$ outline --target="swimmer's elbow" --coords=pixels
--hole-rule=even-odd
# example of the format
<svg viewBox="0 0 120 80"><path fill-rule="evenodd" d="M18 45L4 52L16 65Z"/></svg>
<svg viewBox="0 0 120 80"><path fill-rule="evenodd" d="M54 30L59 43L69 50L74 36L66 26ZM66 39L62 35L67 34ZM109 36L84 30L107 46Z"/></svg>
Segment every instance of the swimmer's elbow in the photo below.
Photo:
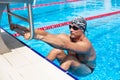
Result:
<svg viewBox="0 0 120 80"><path fill-rule="evenodd" d="M65 43L64 41L60 43L58 47L60 49L64 50L68 50L68 48L67 43Z"/></svg>
<svg viewBox="0 0 120 80"><path fill-rule="evenodd" d="M66 49L64 45L60 44L59 45L53 44L49 44L48 42L49 45L53 47L58 49L65 50Z"/></svg>
<svg viewBox="0 0 120 80"><path fill-rule="evenodd" d="M64 42L62 44L61 42L57 48L64 50L67 49L67 48Z"/></svg>

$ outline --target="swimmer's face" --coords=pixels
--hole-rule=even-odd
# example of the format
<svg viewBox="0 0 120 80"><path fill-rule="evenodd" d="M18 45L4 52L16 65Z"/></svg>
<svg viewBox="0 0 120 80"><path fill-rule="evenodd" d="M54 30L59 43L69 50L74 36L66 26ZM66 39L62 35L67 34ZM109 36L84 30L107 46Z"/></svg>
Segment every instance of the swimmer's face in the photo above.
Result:
<svg viewBox="0 0 120 80"><path fill-rule="evenodd" d="M74 24L70 24L69 26L70 32L71 33L70 37L76 39L74 38L79 38L83 32L78 26L79 25Z"/></svg>

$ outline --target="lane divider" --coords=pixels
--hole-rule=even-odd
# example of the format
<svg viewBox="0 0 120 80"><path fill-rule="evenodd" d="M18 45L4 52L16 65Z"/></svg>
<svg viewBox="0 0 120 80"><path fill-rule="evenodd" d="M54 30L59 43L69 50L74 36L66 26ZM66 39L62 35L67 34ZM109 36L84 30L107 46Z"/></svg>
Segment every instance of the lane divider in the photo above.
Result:
<svg viewBox="0 0 120 80"><path fill-rule="evenodd" d="M62 2L54 2L43 4L38 4L34 6L32 6L32 8L36 8L40 7L49 6L60 4L63 4L72 2L83 1L81 0L67 0L66 2L60 1ZM18 8L11 8L11 11L22 10L26 9L28 7L26 6ZM3 12L7 12L5 9Z"/></svg>
<svg viewBox="0 0 120 80"><path fill-rule="evenodd" d="M90 20L100 18L109 16L117 14L120 14L120 11L113 11L115 12L111 12L107 13L94 16L88 17L87 16L86 20Z"/></svg>
<svg viewBox="0 0 120 80"><path fill-rule="evenodd" d="M65 26L70 24L70 21L66 22L50 25L48 26L44 26L40 28L36 28L39 30L46 30L59 27ZM114 11L116 12L112 12L98 15L85 18L87 20L91 20L100 18L109 16L117 14L120 14L120 11ZM21 36L17 33L16 33L12 35L16 37L19 36Z"/></svg>
<svg viewBox="0 0 120 80"><path fill-rule="evenodd" d="M40 30L46 30L59 27L63 26L68 25L71 23L69 22L62 22L64 23L60 23L47 26L46 26L39 28L36 29Z"/></svg>

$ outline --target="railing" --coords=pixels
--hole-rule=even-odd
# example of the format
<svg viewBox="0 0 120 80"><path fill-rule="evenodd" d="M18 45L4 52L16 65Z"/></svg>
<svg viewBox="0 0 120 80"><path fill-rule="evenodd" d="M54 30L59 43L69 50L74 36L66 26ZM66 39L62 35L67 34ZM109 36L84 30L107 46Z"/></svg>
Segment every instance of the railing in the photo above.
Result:
<svg viewBox="0 0 120 80"><path fill-rule="evenodd" d="M6 6L7 6L8 18L9 24L11 24L12 23L11 18L11 16L15 16L15 17L19 18L28 22L30 27L29 26L31 34L30 39L32 39L34 35L34 28L32 18L32 11L31 2L32 4L33 0L0 0L0 27L1 25L1 21L2 13ZM10 9L9 4L12 3L27 3L28 10L28 14L29 18L28 19L15 14L11 12L10 13ZM0 54L2 54L10 51L10 50L4 42L3 38L2 40L1 32L1 28L0 31L0 46L1 44L0 50Z"/></svg>
<svg viewBox="0 0 120 80"><path fill-rule="evenodd" d="M28 39L32 39L34 35L34 28L32 14L33 16L32 11L32 7L31 2L32 4L33 0L0 0L0 4L6 4L7 7L8 19L10 25L12 23L11 16L13 16L25 21L29 23L30 34L31 34L30 38ZM10 3L27 3L28 13L28 18L23 17L10 11L10 5L9 7Z"/></svg>
<svg viewBox="0 0 120 80"><path fill-rule="evenodd" d="M31 4L27 4L28 10L28 16L30 17L26 18L16 14L12 13L10 10L9 4L7 4L7 7L8 19L10 25L12 23L11 16L13 16L20 19L25 21L29 23L29 27L30 31L31 34L30 39L32 39L34 35L34 29L32 15L32 9Z"/></svg>

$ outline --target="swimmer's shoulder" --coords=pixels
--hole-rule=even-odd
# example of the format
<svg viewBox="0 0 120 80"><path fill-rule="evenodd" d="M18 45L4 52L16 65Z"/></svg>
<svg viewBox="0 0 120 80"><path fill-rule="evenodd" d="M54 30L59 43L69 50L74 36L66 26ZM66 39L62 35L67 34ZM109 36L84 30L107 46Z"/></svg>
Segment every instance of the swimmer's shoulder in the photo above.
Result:
<svg viewBox="0 0 120 80"><path fill-rule="evenodd" d="M64 38L68 38L69 36L69 35L62 33L63 34L58 34L58 37Z"/></svg>

